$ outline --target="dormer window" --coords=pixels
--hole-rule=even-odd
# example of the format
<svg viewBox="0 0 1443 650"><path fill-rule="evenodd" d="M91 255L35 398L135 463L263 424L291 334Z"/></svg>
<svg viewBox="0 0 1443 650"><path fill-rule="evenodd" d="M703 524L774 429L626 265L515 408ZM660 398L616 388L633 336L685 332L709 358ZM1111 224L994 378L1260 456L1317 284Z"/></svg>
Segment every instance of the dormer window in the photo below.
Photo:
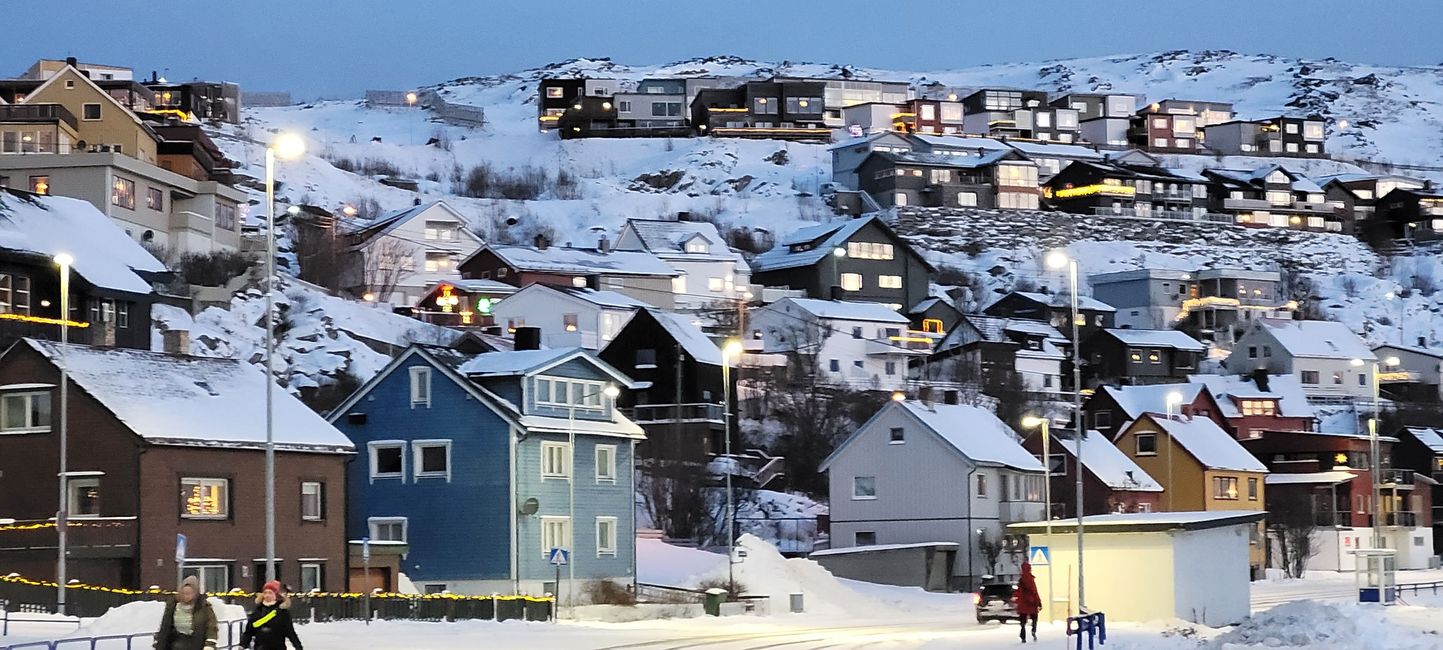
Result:
<svg viewBox="0 0 1443 650"><path fill-rule="evenodd" d="M710 252L710 244L704 237L696 236L685 242L684 249L686 253L697 254L706 254Z"/></svg>
<svg viewBox="0 0 1443 650"><path fill-rule="evenodd" d="M1244 416L1265 416L1269 417L1277 415L1277 404L1275 400L1253 400L1240 400L1240 404L1241 410Z"/></svg>

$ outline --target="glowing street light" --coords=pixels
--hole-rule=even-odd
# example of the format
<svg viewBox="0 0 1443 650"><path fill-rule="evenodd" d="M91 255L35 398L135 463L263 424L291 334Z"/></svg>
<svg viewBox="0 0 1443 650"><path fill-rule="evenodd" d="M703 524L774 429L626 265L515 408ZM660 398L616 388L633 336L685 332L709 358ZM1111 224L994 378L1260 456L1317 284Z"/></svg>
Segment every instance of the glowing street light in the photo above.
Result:
<svg viewBox="0 0 1443 650"><path fill-rule="evenodd" d="M1173 451L1174 441L1169 426L1164 428L1168 431L1167 468L1167 487L1165 491L1167 502L1168 512L1174 511L1174 502L1172 497L1174 492L1173 465ZM1171 391L1165 396L1167 418L1170 422L1173 418L1173 408L1180 405L1183 400L1182 394L1178 391Z"/></svg>
<svg viewBox="0 0 1443 650"><path fill-rule="evenodd" d="M1042 436L1042 449L1044 473L1044 514L1047 538L1052 543L1052 529L1051 492L1052 470L1051 465L1049 419L1035 416L1024 416L1021 421L1021 425L1025 428L1030 429L1039 428ZM1048 575L1048 599L1047 604L1049 620L1054 620L1053 572L1049 566ZM1079 451L1081 443L1078 439Z"/></svg>
<svg viewBox="0 0 1443 650"><path fill-rule="evenodd" d="M59 499L56 519L58 552L57 569L57 614L66 614L66 601L68 533L68 365L66 354L68 343L70 277L74 259L70 254L62 252L54 256L53 260L60 268L60 307L61 343L59 349L60 382L59 395L60 406L58 443L59 447Z"/></svg>
<svg viewBox="0 0 1443 650"><path fill-rule="evenodd" d="M730 372L733 361L739 359L744 350L741 341L732 338L724 344L721 350L723 358L722 368L723 382L724 454L730 463L732 458L731 449L732 438L731 417L733 395ZM735 510L733 486L733 473L730 465L726 465L725 474L727 542L728 550L728 589L729 597L735 593L734 567L735 563Z"/></svg>
<svg viewBox="0 0 1443 650"><path fill-rule="evenodd" d="M1073 418L1077 448L1075 458L1078 468L1075 485L1077 525L1078 578L1078 610L1081 614L1085 609L1084 566L1084 491L1083 472L1079 470L1083 465L1083 445L1086 435L1086 428L1081 406L1081 369L1079 325L1080 315L1078 301L1078 262L1061 250L1053 250L1047 254L1044 261L1048 268L1056 270L1067 268L1069 276L1071 297L1072 344L1071 348L1073 364Z"/></svg>

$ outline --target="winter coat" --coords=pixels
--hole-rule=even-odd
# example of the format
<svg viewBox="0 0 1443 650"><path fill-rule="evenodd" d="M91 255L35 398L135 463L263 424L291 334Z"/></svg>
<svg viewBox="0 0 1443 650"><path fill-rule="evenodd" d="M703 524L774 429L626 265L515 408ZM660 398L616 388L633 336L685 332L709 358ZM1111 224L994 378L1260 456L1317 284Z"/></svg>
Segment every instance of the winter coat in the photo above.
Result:
<svg viewBox="0 0 1443 650"><path fill-rule="evenodd" d="M193 633L188 636L180 636L175 629L175 614L178 604L178 600L172 599L167 603L160 627L154 638L154 650L213 650L217 647L218 623L213 608L204 595L198 595L193 604Z"/></svg>
<svg viewBox="0 0 1443 650"><path fill-rule="evenodd" d="M1014 594L1016 608L1018 615L1035 616L1039 613L1042 604L1035 579L1033 575L1029 564L1023 564L1022 573Z"/></svg>
<svg viewBox="0 0 1443 650"><path fill-rule="evenodd" d="M296 633L290 611L290 600L284 597L280 598L275 605L264 605L258 595L256 606L247 619L241 638L241 647L257 650L285 650L287 639L295 650L302 650L302 645Z"/></svg>

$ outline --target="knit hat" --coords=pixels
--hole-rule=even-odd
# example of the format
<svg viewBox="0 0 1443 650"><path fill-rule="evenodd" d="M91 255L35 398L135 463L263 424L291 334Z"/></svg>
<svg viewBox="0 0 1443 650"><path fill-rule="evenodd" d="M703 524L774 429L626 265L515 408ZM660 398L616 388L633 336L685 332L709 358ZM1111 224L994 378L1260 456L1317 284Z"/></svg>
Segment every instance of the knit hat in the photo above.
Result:
<svg viewBox="0 0 1443 650"><path fill-rule="evenodd" d="M180 584L180 589L188 586L192 587L198 594L202 592L198 576L192 575L184 578Z"/></svg>
<svg viewBox="0 0 1443 650"><path fill-rule="evenodd" d="M271 591L279 598L283 593L282 585L279 581L273 580L264 584L262 591Z"/></svg>

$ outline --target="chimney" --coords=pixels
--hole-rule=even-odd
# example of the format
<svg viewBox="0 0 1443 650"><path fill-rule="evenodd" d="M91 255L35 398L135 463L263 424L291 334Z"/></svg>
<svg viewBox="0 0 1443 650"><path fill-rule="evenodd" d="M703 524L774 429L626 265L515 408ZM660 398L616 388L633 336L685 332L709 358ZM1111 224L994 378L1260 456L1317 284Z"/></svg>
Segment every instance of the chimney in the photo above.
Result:
<svg viewBox="0 0 1443 650"><path fill-rule="evenodd" d="M611 244L608 237L603 232L599 238L597 247L599 252L603 253L607 253L611 252Z"/></svg>
<svg viewBox="0 0 1443 650"><path fill-rule="evenodd" d="M106 322L102 327L100 339L98 345L102 347L116 347L116 329L114 321Z"/></svg>
<svg viewBox="0 0 1443 650"><path fill-rule="evenodd" d="M958 405L960 402L960 391L954 389L944 390L944 404L951 405Z"/></svg>
<svg viewBox="0 0 1443 650"><path fill-rule="evenodd" d="M1417 347L1426 347L1427 345L1426 336L1417 336Z"/></svg>
<svg viewBox="0 0 1443 650"><path fill-rule="evenodd" d="M688 211L678 211L677 214L677 221L682 222L686 222L691 221L691 213Z"/></svg>
<svg viewBox="0 0 1443 650"><path fill-rule="evenodd" d="M1265 392L1269 390L1269 375L1266 368L1255 368L1252 373L1252 380L1258 390Z"/></svg>
<svg viewBox="0 0 1443 650"><path fill-rule="evenodd" d="M421 198L418 196L413 198L413 206L418 206L422 204Z"/></svg>
<svg viewBox="0 0 1443 650"><path fill-rule="evenodd" d="M515 328L514 339L514 351L535 350L540 349L541 331L539 327L531 326L524 326Z"/></svg>
<svg viewBox="0 0 1443 650"><path fill-rule="evenodd" d="M188 330L167 330L162 333L163 339L163 351L168 354L181 355L189 355L189 334Z"/></svg>
<svg viewBox="0 0 1443 650"><path fill-rule="evenodd" d="M925 404L931 404L932 400L932 387L928 386L922 386L917 391L917 400Z"/></svg>
<svg viewBox="0 0 1443 650"><path fill-rule="evenodd" d="M69 66L74 67L78 67L78 62L77 58L73 57L67 57L64 62Z"/></svg>
<svg viewBox="0 0 1443 650"><path fill-rule="evenodd" d="M550 243L545 234L537 233L533 238L533 244L536 249L541 250L546 250Z"/></svg>

